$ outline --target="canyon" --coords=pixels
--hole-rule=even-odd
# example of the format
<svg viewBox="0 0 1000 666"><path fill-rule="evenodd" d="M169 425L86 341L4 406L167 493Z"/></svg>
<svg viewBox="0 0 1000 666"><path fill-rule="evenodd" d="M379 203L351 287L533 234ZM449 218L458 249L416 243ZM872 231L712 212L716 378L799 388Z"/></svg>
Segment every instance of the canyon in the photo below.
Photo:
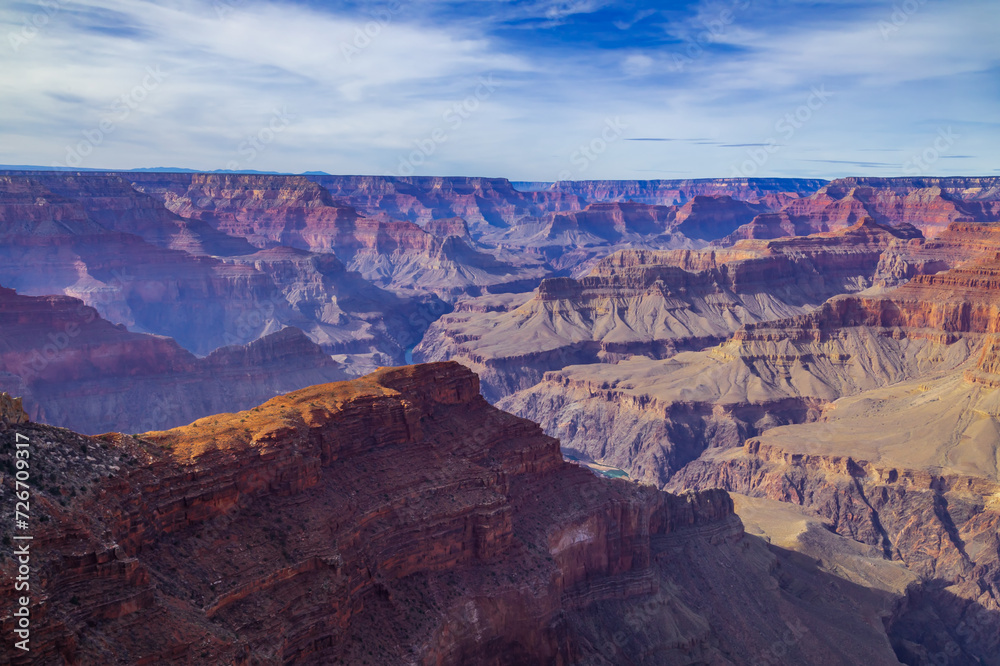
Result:
<svg viewBox="0 0 1000 666"><path fill-rule="evenodd" d="M386 292L349 270L334 256L278 247L259 250L242 239L217 232L205 223L178 217L115 174L88 174L72 177L44 172L0 177L0 284L26 295L60 294L81 298L107 319L136 331L172 337L190 351L203 356L222 346L248 343L289 325L300 328L340 362L363 371L388 362L402 362L406 349L418 341L427 324L448 307L435 298L417 298Z"/></svg>
<svg viewBox="0 0 1000 666"><path fill-rule="evenodd" d="M790 546L817 556L852 580L863 579L872 562L899 564L913 579L901 590L907 608L897 619L901 638L893 646L903 663L933 663L945 656L953 663L995 663L1000 632L1000 569L998 457L996 346L1000 254L975 232L967 245L988 250L947 271L915 275L899 287L838 296L804 315L745 324L721 345L656 361L632 359L616 364L574 366L546 374L540 384L502 399L499 406L540 422L548 433L560 437L569 455L622 471L644 483L673 491L722 488L746 498L751 514L777 536L788 530L788 503L813 513L798 515L871 550L847 560L818 548L811 537ZM963 231L982 232L981 226L956 224L945 233L940 247L951 250Z"/></svg>
<svg viewBox="0 0 1000 666"><path fill-rule="evenodd" d="M664 663L995 664L1000 650L1000 393L1000 178L744 179L511 183L505 179L151 172L50 172L0 171L0 392L0 488L11 490L15 432L39 442L39 594L33 598L40 663L660 664ZM12 576L11 543L3 542L0 578Z"/></svg>

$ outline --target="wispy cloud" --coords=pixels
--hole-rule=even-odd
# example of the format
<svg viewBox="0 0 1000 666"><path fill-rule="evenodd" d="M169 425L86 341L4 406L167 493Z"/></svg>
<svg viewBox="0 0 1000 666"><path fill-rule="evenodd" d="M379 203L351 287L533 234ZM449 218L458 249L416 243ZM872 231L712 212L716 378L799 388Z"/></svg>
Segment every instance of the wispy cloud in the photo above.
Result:
<svg viewBox="0 0 1000 666"><path fill-rule="evenodd" d="M853 159L868 151L913 153L923 149L939 127L952 126L961 137L956 154L934 168L991 171L1000 145L1000 127L995 120L1000 53L991 22L993 3L984 0L926 3L885 40L878 24L892 13L891 3L742 0L614 3L597 0L537 0L526 2L435 0L388 3L347 0L334 8L318 0L54 0L56 7L34 31L23 32L42 5L7 4L0 13L0 162L52 164L111 118L115 127L93 146L84 166L121 168L166 165L219 169L279 111L295 119L254 159L253 169L388 174L408 151L442 124L451 131L418 168L419 173L503 175L522 180L554 180L577 150L598 138L608 119L621 118L631 138L613 144L589 166L586 178L630 177L646 170L710 176L727 175L734 153L767 144L781 119L805 103L812 87L825 84L834 96L756 175L838 175L837 167L885 172L890 163ZM447 119L489 75L498 88L451 129ZM131 97L153 66L165 77L139 101ZM677 68L676 56L696 53Z"/></svg>

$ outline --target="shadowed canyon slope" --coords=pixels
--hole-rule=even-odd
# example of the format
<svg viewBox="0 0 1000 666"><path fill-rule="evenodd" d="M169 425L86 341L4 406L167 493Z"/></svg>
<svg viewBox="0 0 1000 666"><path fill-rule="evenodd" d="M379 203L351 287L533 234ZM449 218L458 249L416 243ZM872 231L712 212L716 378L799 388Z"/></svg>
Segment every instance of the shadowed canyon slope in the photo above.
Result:
<svg viewBox="0 0 1000 666"><path fill-rule="evenodd" d="M747 664L785 659L812 664L897 663L880 620L896 612L893 595L816 571L815 566L744 532L726 492L673 495L621 481L606 481L560 459L558 442L543 435L536 425L498 411L480 398L475 375L455 363L382 370L361 380L304 389L245 412L202 419L184 428L134 437L115 435L92 438L25 422L5 395L1 458L5 469L12 459L15 431L46 450L34 468L48 480L34 498L41 521L32 546L41 586L32 607L32 663L435 664ZM8 556L0 565L6 583L14 571ZM0 663L22 663L5 650ZM13 587L5 583L1 594L5 605Z"/></svg>
<svg viewBox="0 0 1000 666"><path fill-rule="evenodd" d="M250 407L271 397L303 386L346 378L343 369L298 329L286 328L245 345L220 348L204 358L197 358L170 338L130 332L107 321L80 300L62 296L28 297L0 287L0 390L22 397L32 419L93 434L114 430L132 432L175 426L221 411Z"/></svg>

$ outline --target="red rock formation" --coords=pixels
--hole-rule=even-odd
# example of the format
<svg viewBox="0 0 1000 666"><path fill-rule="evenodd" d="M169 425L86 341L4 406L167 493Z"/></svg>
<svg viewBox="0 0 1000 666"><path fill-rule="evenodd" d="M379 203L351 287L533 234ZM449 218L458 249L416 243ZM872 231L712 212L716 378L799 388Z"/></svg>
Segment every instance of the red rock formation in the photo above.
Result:
<svg viewBox="0 0 1000 666"><path fill-rule="evenodd" d="M554 240L563 236L562 243L569 244L568 237L572 237L574 241L580 242L589 237L602 241L613 242L620 241L627 235L649 236L664 233L667 229L667 225L676 215L674 208L630 203L599 203L588 205L583 211L559 213L553 215L548 223L545 233L547 240Z"/></svg>
<svg viewBox="0 0 1000 666"><path fill-rule="evenodd" d="M685 237L711 241L727 236L742 226L749 223L759 214L767 209L767 204L754 204L734 199L729 196L707 196L699 195L693 197L678 209L671 231L682 233Z"/></svg>
<svg viewBox="0 0 1000 666"><path fill-rule="evenodd" d="M917 338L926 337L952 343L962 334L1000 333L1000 300L997 296L1000 285L1000 253L947 271L930 275L918 275L902 286L879 296L847 296L831 300L813 312L796 318L761 324L750 324L733 336L736 341L787 339L792 340L812 339L821 340L838 333L838 329L860 327L876 329L896 329L893 335Z"/></svg>
<svg viewBox="0 0 1000 666"><path fill-rule="evenodd" d="M222 348L201 360L168 338L132 333L101 318L80 300L60 296L42 297L19 296L12 290L0 288L0 388L25 397L25 407L33 419L91 434L113 430L132 432L175 425L215 412L248 407L272 396L318 382L344 378L344 371L298 329L285 329L244 346Z"/></svg>
<svg viewBox="0 0 1000 666"><path fill-rule="evenodd" d="M335 249L351 250L364 249L428 251L433 239L413 223L384 219L364 218L352 207L336 203L328 191L304 177L234 174L156 174L135 177L136 187L161 199L170 210L187 218L205 221L228 234L245 238L258 247L279 244L312 251L331 252Z"/></svg>
<svg viewBox="0 0 1000 666"><path fill-rule="evenodd" d="M353 382L313 387L273 400L251 411L202 419L185 428L133 438L114 434L92 439L35 424L12 425L41 452L33 469L49 483L34 492L34 524L31 656L34 663L127 663L352 664L680 663L733 661L735 655L770 655L774 645L796 662L817 664L892 663L883 632L860 619L877 604L849 599L846 585L779 571L779 560L761 541L744 536L725 492L671 495L623 482L608 482L561 460L557 443L530 423L496 410L479 397L476 377L454 363L386 370ZM0 565L0 601L10 609L14 566L5 558ZM7 433L0 455L4 470L13 458ZM21 663L19 654L4 650L0 663ZM9 636L14 618L5 613L0 628ZM3 543L0 552L9 558L13 546Z"/></svg>

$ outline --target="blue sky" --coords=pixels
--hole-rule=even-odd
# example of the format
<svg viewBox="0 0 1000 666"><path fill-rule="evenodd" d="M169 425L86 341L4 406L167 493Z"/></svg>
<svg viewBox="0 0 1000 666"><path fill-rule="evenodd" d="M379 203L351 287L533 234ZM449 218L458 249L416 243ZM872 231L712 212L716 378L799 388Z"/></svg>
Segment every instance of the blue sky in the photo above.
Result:
<svg viewBox="0 0 1000 666"><path fill-rule="evenodd" d="M228 168L298 172L504 176L515 180L676 178L748 176L939 175L1000 175L1000 52L994 0L908 0L895 2L726 0L720 2L419 0L355 2L216 0L47 0L5 3L0 11L0 163L115 168L174 166L209 170Z"/></svg>

